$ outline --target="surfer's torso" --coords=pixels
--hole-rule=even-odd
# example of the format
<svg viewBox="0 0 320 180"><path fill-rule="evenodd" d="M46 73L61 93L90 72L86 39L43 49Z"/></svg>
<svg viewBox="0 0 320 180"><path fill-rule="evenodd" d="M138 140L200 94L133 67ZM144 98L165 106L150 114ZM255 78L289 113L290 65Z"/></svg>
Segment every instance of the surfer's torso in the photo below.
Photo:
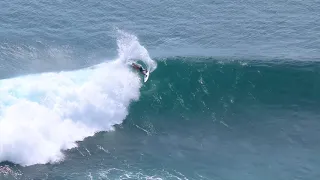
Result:
<svg viewBox="0 0 320 180"><path fill-rule="evenodd" d="M132 66L136 69L140 71L141 73L145 75L147 73L147 69L146 71L142 66L135 63L132 63Z"/></svg>

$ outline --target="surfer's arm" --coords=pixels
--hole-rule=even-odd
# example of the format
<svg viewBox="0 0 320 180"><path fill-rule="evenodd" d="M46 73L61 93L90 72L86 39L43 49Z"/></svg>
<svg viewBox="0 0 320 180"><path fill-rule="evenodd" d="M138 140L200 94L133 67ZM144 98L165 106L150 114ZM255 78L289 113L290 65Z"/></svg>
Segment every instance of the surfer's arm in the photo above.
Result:
<svg viewBox="0 0 320 180"><path fill-rule="evenodd" d="M136 65L138 64L132 63L132 67L138 70L140 69L140 66Z"/></svg>

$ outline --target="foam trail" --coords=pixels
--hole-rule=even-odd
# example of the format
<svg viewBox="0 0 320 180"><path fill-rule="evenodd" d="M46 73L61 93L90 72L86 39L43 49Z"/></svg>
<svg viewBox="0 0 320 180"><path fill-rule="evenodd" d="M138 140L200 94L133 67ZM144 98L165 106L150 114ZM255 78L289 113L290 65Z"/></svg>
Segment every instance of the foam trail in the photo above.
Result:
<svg viewBox="0 0 320 180"><path fill-rule="evenodd" d="M123 62L122 56L118 60L105 63L89 68L70 72L46 73L24 76L0 81L0 161L10 161L17 164L26 165L41 164L50 162L54 162L64 159L61 150L76 147L75 141L83 140L85 137L93 135L95 132L103 130L113 130L113 125L121 123L128 114L128 107L131 101L138 100L140 94L139 89L142 85L137 73L132 72ZM137 46L130 53L141 50L141 47ZM122 40L125 46L126 40Z"/></svg>

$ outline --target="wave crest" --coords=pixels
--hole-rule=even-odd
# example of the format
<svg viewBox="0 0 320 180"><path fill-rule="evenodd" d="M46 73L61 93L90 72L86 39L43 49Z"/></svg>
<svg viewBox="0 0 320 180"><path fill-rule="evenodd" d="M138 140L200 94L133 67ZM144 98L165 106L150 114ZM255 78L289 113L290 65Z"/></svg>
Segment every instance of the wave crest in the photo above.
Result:
<svg viewBox="0 0 320 180"><path fill-rule="evenodd" d="M139 43L136 38L132 39L121 39L125 37L120 37L119 52L119 58L113 61L106 62L90 68L75 71L29 75L0 81L0 161L8 161L22 165L31 165L35 164L59 161L63 159L63 155L62 151L71 148L76 147L76 141L82 140L86 137L91 136L98 131L106 131L113 130L113 125L121 123L128 114L128 108L131 102L139 99L140 94L139 90L142 85L140 80L136 73L133 73L127 65L123 61L137 53L147 51ZM152 61L148 55L147 60Z"/></svg>

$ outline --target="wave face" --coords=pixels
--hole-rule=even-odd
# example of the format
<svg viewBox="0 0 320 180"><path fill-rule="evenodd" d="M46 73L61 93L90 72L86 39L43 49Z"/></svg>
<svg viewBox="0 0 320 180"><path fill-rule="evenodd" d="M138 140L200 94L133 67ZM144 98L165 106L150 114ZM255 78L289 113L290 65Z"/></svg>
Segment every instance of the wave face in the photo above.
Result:
<svg viewBox="0 0 320 180"><path fill-rule="evenodd" d="M118 42L119 52L119 58L115 60L103 63L96 66L75 71L43 73L17 77L0 81L0 162L7 161L23 165L39 164L59 161L63 159L63 154L61 151L77 146L75 142L82 140L86 137L91 136L96 132L113 130L113 125L121 123L125 119L128 114L128 108L131 102L139 99L140 94L139 90L142 85L138 75L132 71L127 65L129 58L139 59L143 61L147 64L149 69L154 70L156 65L151 59L144 47L140 45L136 37L119 31L119 38Z"/></svg>
<svg viewBox="0 0 320 180"><path fill-rule="evenodd" d="M136 104L135 108L132 112L135 118L143 116L149 117L149 119L157 119L157 117L164 117L170 121L193 120L198 122L204 120L212 120L235 119L230 117L242 114L244 118L249 115L243 112L261 112L265 113L269 110L288 111L292 110L296 111L301 110L315 111L320 106L320 75L319 77L320 64L316 62L279 61L231 60L215 58L191 57L176 57L160 59L158 63L158 69L151 74L149 81L142 90L142 99Z"/></svg>

